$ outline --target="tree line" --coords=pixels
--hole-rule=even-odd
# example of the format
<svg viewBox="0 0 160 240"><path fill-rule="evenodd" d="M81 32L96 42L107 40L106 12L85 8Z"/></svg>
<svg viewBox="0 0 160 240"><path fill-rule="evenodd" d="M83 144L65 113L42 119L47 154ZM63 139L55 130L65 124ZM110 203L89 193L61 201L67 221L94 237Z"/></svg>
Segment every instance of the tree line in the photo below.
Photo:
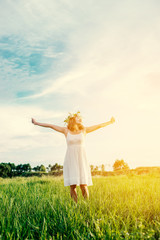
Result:
<svg viewBox="0 0 160 240"><path fill-rule="evenodd" d="M129 167L127 163L126 162L125 163L123 159L119 160L117 159L114 163L112 167L113 169L113 171L121 170L125 170L130 168ZM101 170L103 173L105 170L105 165L103 164L99 166L90 165L91 171L92 173L92 171L96 171Z"/></svg>
<svg viewBox="0 0 160 240"><path fill-rule="evenodd" d="M32 168L30 164L29 163L25 164L20 164L16 165L13 163L2 163L4 162L0 163L0 177L6 178L7 177L26 176L41 176L42 174L55 175L62 175L63 173L63 166L56 163L53 165L49 164L47 168L43 165L39 165L35 167ZM127 163L126 164L122 158L122 160L118 160L118 158L113 165L113 167L112 165L114 171L126 169L129 169L129 167ZM105 165L103 164L99 166L90 165L91 171L93 173L95 173L99 171L99 168L101 172L105 172Z"/></svg>
<svg viewBox="0 0 160 240"><path fill-rule="evenodd" d="M2 162L1 164L0 162L0 177L4 178L8 177L25 176L42 176L42 174L46 174L51 173L52 175L56 172L60 173L61 170L62 172L63 166L56 163L54 165L50 165L49 163L48 167L46 167L43 165L39 165L35 167L32 168L30 164L29 163L25 164L22 164L16 165L13 163L6 163Z"/></svg>

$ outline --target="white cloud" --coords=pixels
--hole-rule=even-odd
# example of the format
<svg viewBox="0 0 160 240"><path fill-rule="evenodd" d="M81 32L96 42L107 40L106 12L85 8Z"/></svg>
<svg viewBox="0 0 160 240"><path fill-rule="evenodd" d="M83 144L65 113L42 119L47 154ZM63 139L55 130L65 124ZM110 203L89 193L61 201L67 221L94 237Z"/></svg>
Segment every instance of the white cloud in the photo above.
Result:
<svg viewBox="0 0 160 240"><path fill-rule="evenodd" d="M46 122L52 124L57 124L57 119L64 118L65 114L64 112L56 112L49 110L45 110L37 107L27 106L1 106L0 109L1 113L0 124L1 126L0 135L3 136L0 140L0 147L1 145L0 151L5 152L18 149L24 150L44 146L42 147L49 146L60 146L63 142L63 138L59 134L55 134L55 131L48 128L44 128L31 123L31 118L35 118L39 122Z"/></svg>
<svg viewBox="0 0 160 240"><path fill-rule="evenodd" d="M77 14L72 11L76 9L76 3L66 6L66 14L62 15L59 12L59 16L66 18L71 11L73 13L71 22L75 23L73 32L68 33L69 38L67 39L68 53L71 57L69 60L71 62L75 61L67 71L61 74L59 78L53 80L49 75L45 81L46 87L39 93L32 96L25 97L26 99L43 97L52 93L71 94L76 93L83 97L87 95L89 90L94 85L95 89L101 86L101 90L106 94L107 89L113 84L112 88L118 88L117 86L125 85L125 91L134 95L133 89L130 85L135 85L135 88L140 86L138 82L144 81L139 77L147 71L158 71L159 65L157 60L158 55L155 55L156 50L160 51L160 48L157 49L158 44L157 33L157 27L153 28L147 13L149 13L151 7L155 12L156 10L152 4L149 9L146 7L146 13L142 12L142 9L136 9L137 3L133 4L132 9L125 0L123 3L129 9L127 11L121 7L117 1L114 5L108 5L103 2L100 5L94 4L90 10L88 3L85 9L83 7L78 10ZM111 10L110 15L106 15L106 4ZM143 13L146 23L146 25L140 17ZM81 23L78 21L81 16L84 16ZM151 22L158 20L155 15ZM114 20L113 19L119 20L119 24ZM68 23L64 21L66 27ZM76 29L76 24L79 24ZM126 20L128 17L128 23ZM150 60L154 58L154 61ZM51 70L50 75L52 75Z"/></svg>

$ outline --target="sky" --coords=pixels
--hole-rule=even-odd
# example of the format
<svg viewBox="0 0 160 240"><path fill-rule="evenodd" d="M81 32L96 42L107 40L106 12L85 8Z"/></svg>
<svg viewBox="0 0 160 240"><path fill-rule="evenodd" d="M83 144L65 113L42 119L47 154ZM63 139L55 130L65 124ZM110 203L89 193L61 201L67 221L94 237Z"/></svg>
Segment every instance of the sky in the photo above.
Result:
<svg viewBox="0 0 160 240"><path fill-rule="evenodd" d="M31 118L42 123L48 123L60 126L65 126L64 121L69 112L73 113L80 110L84 126L91 126L110 121L111 117L115 117L115 123L99 129L86 135L86 151L89 164L100 166L101 164L105 164L105 170L111 170L114 162L122 159L127 162L130 168L135 168L141 166L160 166L160 153L159 149L160 137L160 35L160 2L156 0L137 0L133 1L127 0L118 1L100 0L85 0L61 0L57 1L53 0L17 0L13 1L9 0L4 1L0 0L0 123L0 162L12 162L16 165L30 163L32 167L42 164L46 166L57 163L63 165L65 155L67 148L66 140L63 134L52 129L38 126L31 123Z"/></svg>

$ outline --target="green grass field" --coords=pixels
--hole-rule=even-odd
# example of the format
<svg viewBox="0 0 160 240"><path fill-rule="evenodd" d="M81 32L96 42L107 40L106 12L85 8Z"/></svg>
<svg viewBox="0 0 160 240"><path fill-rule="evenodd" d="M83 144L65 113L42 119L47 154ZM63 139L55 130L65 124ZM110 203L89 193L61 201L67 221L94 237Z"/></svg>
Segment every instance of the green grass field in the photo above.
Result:
<svg viewBox="0 0 160 240"><path fill-rule="evenodd" d="M17 240L27 239L25 240L38 239L81 239L85 240L92 239L150 239L160 239L160 176L132 176L92 177L93 185L88 187L90 196L90 200L84 200L79 186L77 186L78 200L78 205L70 198L70 186L64 188L63 177L44 177L40 178L36 177L25 178L19 177L11 179L0 179L0 239L5 240L13 239Z"/></svg>

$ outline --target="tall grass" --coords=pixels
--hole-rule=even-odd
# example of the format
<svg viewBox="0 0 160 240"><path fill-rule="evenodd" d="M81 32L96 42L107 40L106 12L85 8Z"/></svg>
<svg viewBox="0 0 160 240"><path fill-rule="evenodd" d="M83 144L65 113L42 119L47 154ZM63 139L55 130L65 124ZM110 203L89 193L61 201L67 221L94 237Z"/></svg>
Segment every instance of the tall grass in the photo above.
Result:
<svg viewBox="0 0 160 240"><path fill-rule="evenodd" d="M78 204L73 201L70 196L70 187L64 187L63 181L63 177L44 177L40 178L36 177L25 178L19 177L11 179L0 179L0 239L5 240L19 240L43 239L41 240L52 239L105 239L160 239L160 176L114 176L112 177L93 177L93 186L88 187L90 196L89 200L84 200L79 186L77 186Z"/></svg>

